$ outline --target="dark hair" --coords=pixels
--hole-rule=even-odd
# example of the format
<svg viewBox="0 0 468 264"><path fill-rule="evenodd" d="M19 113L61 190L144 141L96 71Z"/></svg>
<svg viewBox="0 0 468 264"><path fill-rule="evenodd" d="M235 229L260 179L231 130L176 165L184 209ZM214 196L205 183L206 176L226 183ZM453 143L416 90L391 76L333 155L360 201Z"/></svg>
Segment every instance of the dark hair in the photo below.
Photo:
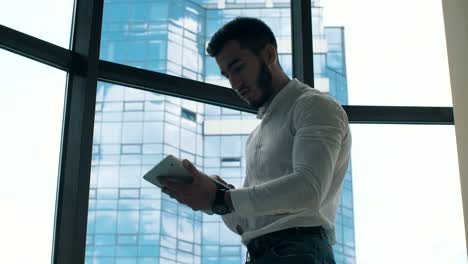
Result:
<svg viewBox="0 0 468 264"><path fill-rule="evenodd" d="M241 48L247 48L256 54L259 54L260 50L268 44L272 44L277 49L277 43L274 35L270 28L262 21L256 18L244 17L238 17L227 23L214 34L209 43L207 49L208 54L212 57L218 56L217 55L228 41L235 40L239 42Z"/></svg>

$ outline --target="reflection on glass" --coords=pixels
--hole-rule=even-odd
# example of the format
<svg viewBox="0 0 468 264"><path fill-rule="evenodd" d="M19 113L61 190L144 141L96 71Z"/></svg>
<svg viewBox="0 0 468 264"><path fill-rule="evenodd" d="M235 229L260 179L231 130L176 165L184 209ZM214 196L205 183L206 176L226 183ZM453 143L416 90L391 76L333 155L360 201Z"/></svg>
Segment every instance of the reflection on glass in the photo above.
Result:
<svg viewBox="0 0 468 264"><path fill-rule="evenodd" d="M0 263L47 263L51 261L52 243L54 228L54 217L60 146L66 78L66 73L0 49L0 67L1 75L0 102L0 118L1 122L0 139L0 209L2 207L0 231L0 244L4 247L0 256Z"/></svg>
<svg viewBox="0 0 468 264"><path fill-rule="evenodd" d="M127 253L125 247L137 247L136 255L125 258L130 263L152 261L163 263L245 263L245 248L241 243L239 237L226 228L218 216L209 216L180 205L142 179L142 175L164 157L169 154L194 161L197 166L209 175L217 174L225 177L236 186L241 185L245 172L245 143L248 135L258 122L254 115L234 110L100 82L98 86L93 161L90 194L97 192L97 196L90 196L90 204L102 205L89 210L91 218L97 216L97 211L113 211L116 218L114 231L94 227L88 231L88 242L86 250L86 263L99 263L103 261L121 261L120 255ZM287 74L291 77L291 30L289 1L176 1L172 0L152 1L105 1L101 53L101 59L107 60L219 85L229 86L228 81L222 77L214 59L205 54L205 45L217 29L236 16L253 16L262 19L271 27L277 38L280 62ZM354 243L345 247L343 234L351 235L354 240L353 207L352 201L340 207L337 221L342 230L335 251L339 263L349 263L354 261ZM95 235L115 235L114 250L103 251L101 245L96 244ZM351 171L349 170L346 179L344 192L348 197L352 197ZM109 195L104 207L99 194L102 190L116 194L113 198ZM347 98L346 86L341 86L341 90L335 88L337 98ZM339 77L329 75L329 79L344 80ZM149 248L141 249L142 240ZM133 221L139 221L139 228L135 228ZM138 202L131 204L129 195ZM126 239L128 235L135 236L134 240ZM118 242L125 239L125 245ZM112 171L115 177L108 175Z"/></svg>
<svg viewBox="0 0 468 264"><path fill-rule="evenodd" d="M215 61L205 53L205 46L213 34L225 23L237 16L250 16L257 17L265 21L272 29L277 38L279 55L279 59L283 68L288 75L292 77L291 36L291 30L289 1L193 1L185 0L181 1L171 0L148 1L138 0L129 2L123 1L106 1L104 8L103 26L101 40L101 59L169 74L195 80L207 82L229 87L229 83L221 75Z"/></svg>

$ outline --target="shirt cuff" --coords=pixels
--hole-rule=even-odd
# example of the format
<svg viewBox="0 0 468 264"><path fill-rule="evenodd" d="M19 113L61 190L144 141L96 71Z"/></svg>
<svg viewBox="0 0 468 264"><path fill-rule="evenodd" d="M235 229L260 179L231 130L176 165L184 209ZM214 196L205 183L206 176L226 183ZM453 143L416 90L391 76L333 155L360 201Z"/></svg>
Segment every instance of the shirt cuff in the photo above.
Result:
<svg viewBox="0 0 468 264"><path fill-rule="evenodd" d="M251 215L254 213L254 209L252 201L250 199L249 188L240 188L238 189L233 189L229 190L229 192L234 209L234 211L240 215Z"/></svg>

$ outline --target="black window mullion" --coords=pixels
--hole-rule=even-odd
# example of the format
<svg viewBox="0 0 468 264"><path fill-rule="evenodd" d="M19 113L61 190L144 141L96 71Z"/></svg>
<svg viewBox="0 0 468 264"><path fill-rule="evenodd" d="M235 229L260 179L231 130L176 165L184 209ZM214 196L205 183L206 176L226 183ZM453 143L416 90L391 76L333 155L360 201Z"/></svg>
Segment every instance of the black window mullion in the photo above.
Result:
<svg viewBox="0 0 468 264"><path fill-rule="evenodd" d="M53 262L61 264L85 263L86 232L90 178L92 147L98 68L103 6L103 0L76 0L71 49L73 53L79 55L73 57L77 60L84 57L80 75L73 71L68 74L60 163L58 192L57 197L53 255Z"/></svg>
<svg viewBox="0 0 468 264"><path fill-rule="evenodd" d="M433 125L454 125L453 108L451 107L429 107L395 106L351 106L345 105L343 107L348 116L350 123L361 124L410 124Z"/></svg>
<svg viewBox="0 0 468 264"><path fill-rule="evenodd" d="M293 77L296 78L314 88L313 50L312 30L311 9L311 0L291 0L291 15L292 37L292 45Z"/></svg>
<svg viewBox="0 0 468 264"><path fill-rule="evenodd" d="M138 89L174 96L182 98L229 108L255 114L256 110L247 105L244 101L239 98L235 92L231 89L215 85L159 73L106 61L100 61L99 66L99 79L104 81ZM344 108L347 113L351 123L374 124L418 124L441 125L449 125L453 124L453 109L450 107L421 107L399 106L365 106L345 105Z"/></svg>
<svg viewBox="0 0 468 264"><path fill-rule="evenodd" d="M99 66L99 80L144 90L178 97L182 98L229 108L243 111L256 114L256 110L249 106L248 104L238 97L234 90L224 87L183 78L161 73L106 61L100 61Z"/></svg>
<svg viewBox="0 0 468 264"><path fill-rule="evenodd" d="M59 46L26 34L2 25L0 25L0 47L14 53L34 60L62 70L68 71L72 69L73 56L73 52Z"/></svg>

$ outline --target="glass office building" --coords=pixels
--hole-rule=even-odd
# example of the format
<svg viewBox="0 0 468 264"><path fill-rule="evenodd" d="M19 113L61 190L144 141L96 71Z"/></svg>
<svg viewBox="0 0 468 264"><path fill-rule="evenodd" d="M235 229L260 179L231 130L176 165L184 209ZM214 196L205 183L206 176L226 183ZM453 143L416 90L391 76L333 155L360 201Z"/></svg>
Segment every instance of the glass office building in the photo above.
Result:
<svg viewBox="0 0 468 264"><path fill-rule="evenodd" d="M245 247L241 245L240 238L224 226L220 217L206 215L179 204L152 185L142 180L142 175L165 156L170 154L193 161L198 167L210 175L219 175L236 186L242 185L245 169L244 146L249 133L259 122L254 115L234 110L164 95L101 82L98 87L94 132L86 250L86 263L243 263L245 259ZM225 23L238 16L250 16L262 19L271 27L277 38L280 63L287 74L292 77L290 1L192 0L106 0L104 6L104 13L101 44L101 59L227 87L228 83L221 75L214 59L208 56L205 51L206 44L216 30ZM322 22L322 10L318 1L314 1L312 11L314 54L315 88L328 92L343 104L347 104L347 92L343 29L338 27L323 27ZM355 263L355 255L351 169L349 169L344 183L342 197L337 217L337 242L334 247L337 263Z"/></svg>

